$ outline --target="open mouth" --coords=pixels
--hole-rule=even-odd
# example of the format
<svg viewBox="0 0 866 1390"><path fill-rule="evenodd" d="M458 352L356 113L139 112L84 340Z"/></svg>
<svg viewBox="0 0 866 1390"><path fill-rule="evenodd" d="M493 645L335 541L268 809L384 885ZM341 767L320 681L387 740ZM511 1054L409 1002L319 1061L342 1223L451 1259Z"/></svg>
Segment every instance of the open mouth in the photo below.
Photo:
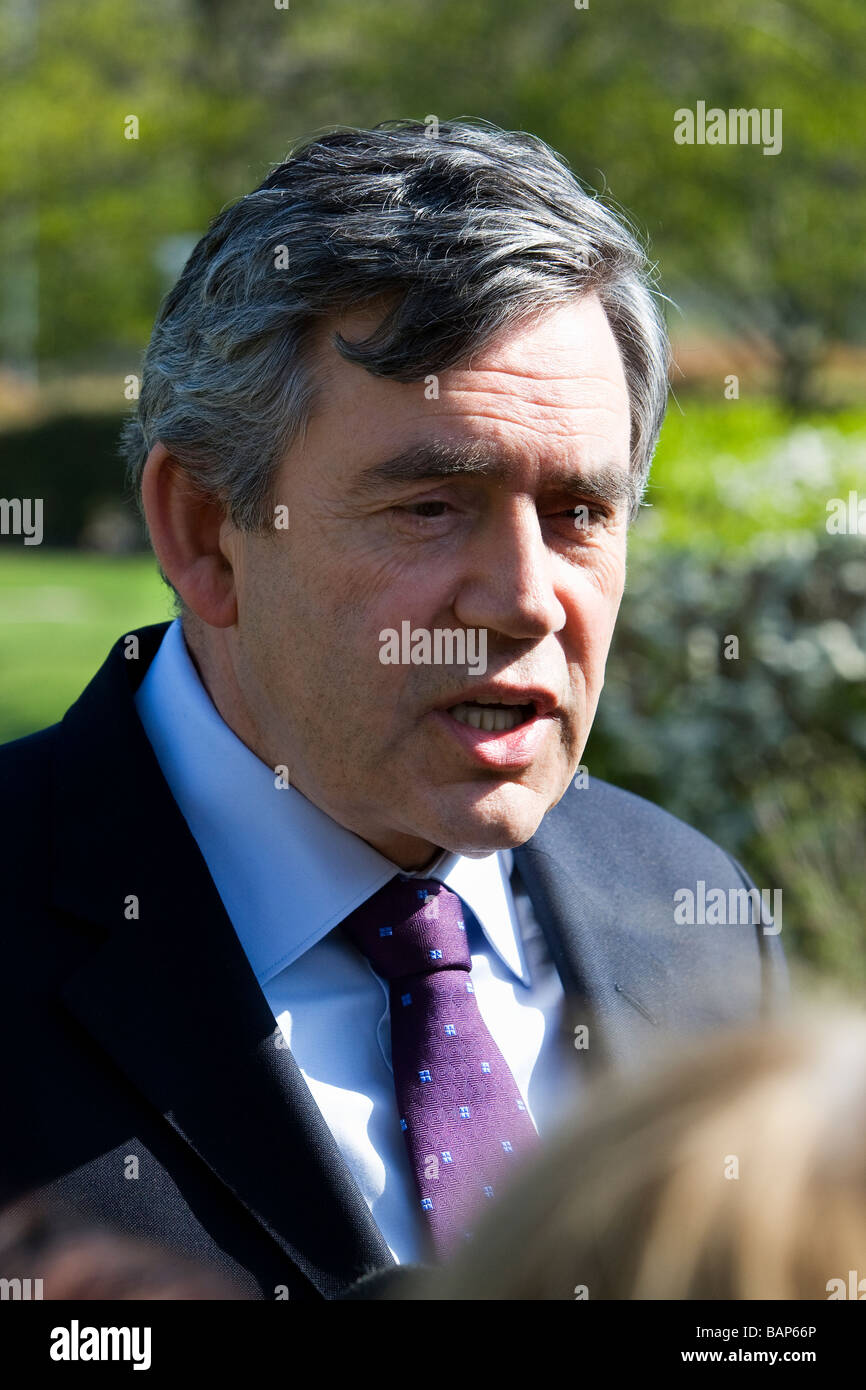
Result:
<svg viewBox="0 0 866 1390"><path fill-rule="evenodd" d="M532 720L536 714L534 702L523 704L506 704L493 700L479 700L471 703L460 703L448 709L447 713L457 722L487 732L505 732L516 728Z"/></svg>

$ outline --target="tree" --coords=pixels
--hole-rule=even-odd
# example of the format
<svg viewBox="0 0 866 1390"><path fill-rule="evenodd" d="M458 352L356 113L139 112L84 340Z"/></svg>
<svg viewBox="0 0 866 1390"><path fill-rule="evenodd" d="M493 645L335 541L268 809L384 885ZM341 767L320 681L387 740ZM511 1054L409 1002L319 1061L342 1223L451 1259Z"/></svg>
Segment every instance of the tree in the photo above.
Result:
<svg viewBox="0 0 866 1390"><path fill-rule="evenodd" d="M39 356L43 361L126 356L144 342L165 282L158 251L169 237L196 238L225 202L248 191L296 138L328 124L367 124L398 116L477 116L536 133L562 152L588 184L633 213L649 235L667 292L763 344L776 357L779 394L793 406L809 401L815 367L831 338L853 339L861 330L863 306L858 247L864 219L864 166L856 119L865 73L858 0L736 0L699 8L691 1L610 0L579 10L561 0L402 0L319 0L315 7L235 6L227 0L40 0L36 46L22 42L20 6L8 0L0 24L13 56L5 61L0 174L14 195L0 215L0 238L13 246L12 219L23 209L38 212ZM783 149L768 157L757 144L677 144L674 113L701 101L709 108L782 110ZM124 139L124 118L139 115L139 139Z"/></svg>

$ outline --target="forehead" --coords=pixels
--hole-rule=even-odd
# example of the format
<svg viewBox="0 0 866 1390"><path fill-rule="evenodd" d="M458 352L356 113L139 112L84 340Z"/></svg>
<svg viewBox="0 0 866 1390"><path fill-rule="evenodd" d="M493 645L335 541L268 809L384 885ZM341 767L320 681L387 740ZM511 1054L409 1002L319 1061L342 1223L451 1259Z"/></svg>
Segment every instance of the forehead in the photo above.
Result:
<svg viewBox="0 0 866 1390"><path fill-rule="evenodd" d="M579 461L583 454L628 468L630 424L628 391L621 356L602 305L593 294L525 320L500 333L464 363L415 384L376 377L339 356L332 344L335 331L350 341L365 337L381 320L381 308L338 315L321 325L314 355L317 396L305 438L304 452L325 453L341 473L363 469L380 456L435 439L482 440L529 461L547 462L557 458Z"/></svg>

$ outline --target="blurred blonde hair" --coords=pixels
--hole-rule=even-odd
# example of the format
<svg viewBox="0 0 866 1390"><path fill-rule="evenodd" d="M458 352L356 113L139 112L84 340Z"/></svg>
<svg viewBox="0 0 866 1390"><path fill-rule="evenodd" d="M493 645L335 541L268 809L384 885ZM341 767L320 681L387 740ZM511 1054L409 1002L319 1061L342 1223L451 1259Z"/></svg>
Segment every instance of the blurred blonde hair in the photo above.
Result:
<svg viewBox="0 0 866 1390"><path fill-rule="evenodd" d="M785 1022L718 1034L650 1073L601 1083L536 1164L486 1214L470 1247L406 1296L433 1299L826 1299L828 1280L866 1274L866 1018L846 1006L839 1011L789 1015Z"/></svg>

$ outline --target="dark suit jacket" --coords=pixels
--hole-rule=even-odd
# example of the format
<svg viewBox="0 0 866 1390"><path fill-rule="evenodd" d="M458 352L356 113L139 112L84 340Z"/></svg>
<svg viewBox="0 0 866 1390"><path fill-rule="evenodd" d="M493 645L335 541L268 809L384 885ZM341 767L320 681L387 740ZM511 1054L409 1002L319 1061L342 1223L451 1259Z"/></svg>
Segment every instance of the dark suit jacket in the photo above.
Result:
<svg viewBox="0 0 866 1390"><path fill-rule="evenodd" d="M271 1298L282 1284L292 1299L336 1299L395 1263L289 1051L274 1045L275 1023L196 844L167 787L132 700L168 624L139 629L140 658L127 661L119 638L103 666L60 723L0 749L0 916L3 966L0 999L3 1062L0 1202L45 1195L70 1205L89 1220L160 1242L219 1268L256 1298ZM742 888L749 880L723 850L653 805L591 777L589 788L569 791L514 857L568 995L570 1035L574 1023L590 1024L590 1047L575 1057L576 1065L627 1064L661 1031L686 1034L759 1013L785 979L779 939L752 926L674 926L673 892L702 878L710 887ZM134 893L140 900L140 920L126 920L125 902Z"/></svg>

